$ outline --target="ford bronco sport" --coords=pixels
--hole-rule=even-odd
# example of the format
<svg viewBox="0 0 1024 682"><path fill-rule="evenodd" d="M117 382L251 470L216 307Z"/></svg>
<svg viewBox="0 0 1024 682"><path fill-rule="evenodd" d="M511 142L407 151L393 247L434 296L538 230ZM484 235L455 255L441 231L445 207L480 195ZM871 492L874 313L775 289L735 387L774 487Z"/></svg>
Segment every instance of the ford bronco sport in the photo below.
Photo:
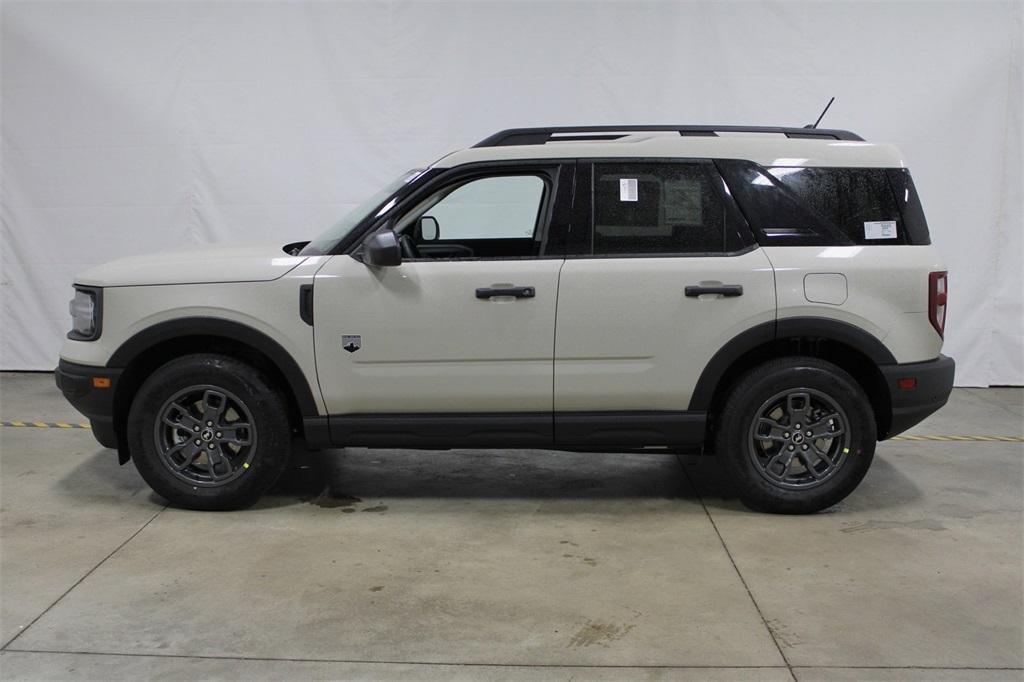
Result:
<svg viewBox="0 0 1024 682"><path fill-rule="evenodd" d="M90 419L97 441L134 463L151 488L176 505L199 509L230 509L253 504L285 470L293 435L313 446L398 448L530 448L593 451L708 451L719 457L741 500L754 509L787 513L813 512L834 504L854 490L869 468L877 442L900 433L944 405L952 388L954 360L941 355L948 285L909 172L897 150L841 130L696 126L625 126L506 130L397 179L314 240L285 245L212 247L117 260L84 272L73 285L72 325L55 377L65 396Z"/></svg>

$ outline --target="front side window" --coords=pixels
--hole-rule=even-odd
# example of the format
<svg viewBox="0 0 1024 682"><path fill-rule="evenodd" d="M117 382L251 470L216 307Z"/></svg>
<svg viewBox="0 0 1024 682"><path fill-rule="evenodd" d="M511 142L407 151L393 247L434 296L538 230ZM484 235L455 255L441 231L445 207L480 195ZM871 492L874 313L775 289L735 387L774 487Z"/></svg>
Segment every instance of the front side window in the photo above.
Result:
<svg viewBox="0 0 1024 682"><path fill-rule="evenodd" d="M545 180L533 174L482 177L452 184L436 192L416 206L396 223L395 230L408 257L426 259L518 257L539 255L539 237L547 186Z"/></svg>
<svg viewBox="0 0 1024 682"><path fill-rule="evenodd" d="M693 163L599 163L594 165L593 208L593 254L600 255L636 254L677 254L721 252L725 250L726 210L705 164Z"/></svg>

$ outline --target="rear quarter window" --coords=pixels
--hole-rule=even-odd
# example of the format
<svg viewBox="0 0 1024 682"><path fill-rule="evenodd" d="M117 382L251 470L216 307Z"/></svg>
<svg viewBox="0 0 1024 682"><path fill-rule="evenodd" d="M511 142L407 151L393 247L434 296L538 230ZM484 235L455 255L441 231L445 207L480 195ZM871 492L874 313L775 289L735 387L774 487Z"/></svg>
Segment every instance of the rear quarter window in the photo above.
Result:
<svg viewBox="0 0 1024 682"><path fill-rule="evenodd" d="M723 161L720 167L762 245L893 245L929 243L927 226L908 172L903 169L861 168L779 167L763 168L751 162Z"/></svg>
<svg viewBox="0 0 1024 682"><path fill-rule="evenodd" d="M773 167L768 171L784 187L793 193L802 204L844 234L854 244L907 244L906 230L891 189L885 169L867 168L813 168Z"/></svg>
<svg viewBox="0 0 1024 682"><path fill-rule="evenodd" d="M906 234L909 242L916 245L926 245L931 243L929 230L922 205L909 170L904 168L886 170L892 191L902 216Z"/></svg>

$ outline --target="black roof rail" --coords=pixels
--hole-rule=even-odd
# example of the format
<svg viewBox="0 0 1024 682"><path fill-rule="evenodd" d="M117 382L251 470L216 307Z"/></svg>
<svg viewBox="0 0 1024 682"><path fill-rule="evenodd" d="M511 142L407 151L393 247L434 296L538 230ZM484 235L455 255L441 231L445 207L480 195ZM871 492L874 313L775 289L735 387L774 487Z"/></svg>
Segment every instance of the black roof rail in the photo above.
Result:
<svg viewBox="0 0 1024 682"><path fill-rule="evenodd" d="M791 127L691 125L687 126L659 125L632 125L612 126L600 126L517 128L500 131L477 143L474 147L487 147L543 144L553 140L571 141L582 140L613 140L637 132L677 132L682 136L715 136L719 132L725 133L738 132L783 134L790 138L829 139L853 141L864 141L859 135L845 130Z"/></svg>

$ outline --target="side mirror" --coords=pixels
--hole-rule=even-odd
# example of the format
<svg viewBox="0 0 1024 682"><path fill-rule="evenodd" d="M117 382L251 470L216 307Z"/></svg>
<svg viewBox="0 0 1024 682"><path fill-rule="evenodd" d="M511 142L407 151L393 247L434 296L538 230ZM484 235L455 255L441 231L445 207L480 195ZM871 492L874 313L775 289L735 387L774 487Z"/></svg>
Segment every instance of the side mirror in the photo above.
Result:
<svg viewBox="0 0 1024 682"><path fill-rule="evenodd" d="M419 219L418 225L420 237L422 241L435 241L440 239L440 229L438 221L433 216L424 216Z"/></svg>
<svg viewBox="0 0 1024 682"><path fill-rule="evenodd" d="M363 249L362 253L363 261L366 265L378 267L397 266L401 264L402 260L401 248L396 234L390 228L373 233L363 244Z"/></svg>

